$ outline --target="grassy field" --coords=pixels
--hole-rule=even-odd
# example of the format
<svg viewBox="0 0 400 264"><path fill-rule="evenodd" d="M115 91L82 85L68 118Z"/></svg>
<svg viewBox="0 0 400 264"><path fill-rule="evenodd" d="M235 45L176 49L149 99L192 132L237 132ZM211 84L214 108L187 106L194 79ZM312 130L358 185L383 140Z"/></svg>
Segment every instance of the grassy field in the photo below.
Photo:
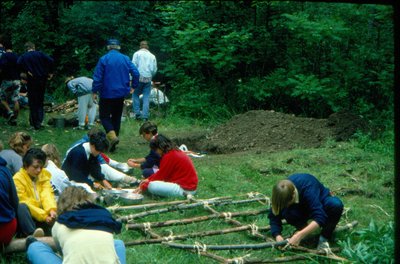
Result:
<svg viewBox="0 0 400 264"><path fill-rule="evenodd" d="M349 211L341 220L340 226L355 220L359 222L353 233L345 232L338 234L334 246L340 246L343 251L337 254L353 261L367 263L374 262L373 257L385 253L389 255L383 262L390 263L393 259L393 230L387 229L394 220L394 175L393 134L389 133L386 140L372 141L364 136L349 142L339 142L329 141L323 147L316 149L299 149L276 153L249 152L218 155L208 154L202 158L193 159L199 178L198 199L227 196L243 198L247 193L258 192L270 198L272 186L279 180L293 173L304 172L313 174L340 197ZM209 258L201 257L196 253L167 247L159 244L151 244L127 247L127 263L217 263ZM141 157L148 153L148 144L137 134L140 123L129 119L124 122L120 137L121 141L116 153L109 156L119 161L124 161L131 157ZM82 137L85 132L68 129L61 130L50 127L39 132L29 131L38 147L46 143L52 142L56 144L62 154L76 140ZM159 132L172 137L184 132L209 130L213 128L188 120L184 120L170 116L166 118L153 120L159 125ZM199 223L161 228L156 231L162 235L179 234L234 227L222 220L215 219ZM260 243L264 240L250 237L246 232L236 233L177 241L178 243L231 244ZM254 251L242 250L218 251L212 252L226 258L240 257L250 254L250 258L268 259L280 256L293 256L295 252L281 252L272 248ZM158 214L135 220L138 223L187 218L210 214L203 208ZM229 212L264 209L267 205L259 203L253 203L237 206L213 207L222 212ZM267 214L237 218L240 222L262 226L268 226ZM19 127L9 129L4 123L0 138L6 146L7 139L15 131L28 129L28 125L21 122ZM142 233L125 229L118 237L126 242L146 238ZM0 263L25 263L25 254L15 254L7 257L3 256ZM330 262L326 258L311 257L308 253L307 259L299 262L315 263ZM372 250L367 242L378 243L384 248ZM146 197L144 202L154 202L155 198ZM286 227L284 234L288 235L293 229ZM365 241L363 236L368 231L369 236ZM387 236L385 241L379 241L383 235ZM134 175L139 176L139 171L134 171ZM262 234L270 236L267 231ZM311 242L310 247L315 245ZM166 199L155 199L159 201Z"/></svg>

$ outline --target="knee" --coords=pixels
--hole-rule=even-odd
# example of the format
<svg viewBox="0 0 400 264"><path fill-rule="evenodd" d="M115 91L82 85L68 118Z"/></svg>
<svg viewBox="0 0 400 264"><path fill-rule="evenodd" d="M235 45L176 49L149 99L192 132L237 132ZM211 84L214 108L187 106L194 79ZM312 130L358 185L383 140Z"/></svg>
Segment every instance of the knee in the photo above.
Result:
<svg viewBox="0 0 400 264"><path fill-rule="evenodd" d="M342 202L339 198L335 197L332 198L329 204L329 211L333 214L337 215L341 215L343 211L344 207L343 203Z"/></svg>

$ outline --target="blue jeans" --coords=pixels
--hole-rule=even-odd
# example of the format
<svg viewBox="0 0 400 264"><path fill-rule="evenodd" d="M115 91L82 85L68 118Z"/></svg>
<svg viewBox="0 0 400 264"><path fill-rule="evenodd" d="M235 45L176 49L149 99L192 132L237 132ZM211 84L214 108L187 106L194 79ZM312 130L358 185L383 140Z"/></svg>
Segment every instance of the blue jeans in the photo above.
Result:
<svg viewBox="0 0 400 264"><path fill-rule="evenodd" d="M62 258L54 252L52 248L47 244L40 241L31 243L27 250L27 254L28 262L34 264L62 264ZM114 240L114 244L116 252L121 264L126 264L126 252L124 242L121 240Z"/></svg>
<svg viewBox="0 0 400 264"><path fill-rule="evenodd" d="M168 197L184 197L184 193L189 194L195 195L196 191L187 191L180 187L178 184L174 183L167 182L161 181L151 181L148 186L148 192L155 195L159 196Z"/></svg>
<svg viewBox="0 0 400 264"><path fill-rule="evenodd" d="M132 95L133 105L133 111L135 114L136 118L148 119L149 117L149 100L151 89L151 82L146 83L140 82L139 83L138 87L134 89L134 91ZM143 95L143 108L141 113L140 109L140 101L139 97L142 93Z"/></svg>

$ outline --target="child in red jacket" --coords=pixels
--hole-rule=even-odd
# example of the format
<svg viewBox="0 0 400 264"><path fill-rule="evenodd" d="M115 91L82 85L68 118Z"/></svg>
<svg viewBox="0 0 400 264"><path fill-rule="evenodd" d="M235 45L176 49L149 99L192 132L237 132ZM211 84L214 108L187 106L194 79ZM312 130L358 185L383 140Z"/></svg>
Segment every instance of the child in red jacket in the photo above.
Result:
<svg viewBox="0 0 400 264"><path fill-rule="evenodd" d="M195 194L197 188L198 180L197 173L191 160L185 153L178 149L170 139L161 134L159 134L150 141L150 148L158 153L161 157L160 167L158 171L142 182L137 190L138 193L145 191L155 195L167 197L183 197L189 194Z"/></svg>

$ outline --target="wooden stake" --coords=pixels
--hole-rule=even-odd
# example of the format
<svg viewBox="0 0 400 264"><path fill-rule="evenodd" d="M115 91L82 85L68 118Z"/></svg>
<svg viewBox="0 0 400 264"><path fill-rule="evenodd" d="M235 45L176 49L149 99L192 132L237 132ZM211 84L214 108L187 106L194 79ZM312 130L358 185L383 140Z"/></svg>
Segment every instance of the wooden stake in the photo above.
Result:
<svg viewBox="0 0 400 264"><path fill-rule="evenodd" d="M187 224L204 221L212 219L220 218L224 218L224 212L220 214L216 214L210 215L191 218L182 219L174 220L170 220L163 222L142 223L134 224L126 224L126 229L130 230L137 229L142 229L147 227L145 226L154 227L162 227L176 225L180 225ZM258 215L264 213L269 209L262 209L260 210L249 211L239 212L235 212L229 213L232 218L233 217L239 216Z"/></svg>
<svg viewBox="0 0 400 264"><path fill-rule="evenodd" d="M118 220L123 222L127 222L130 220L143 217L150 215L164 213L173 211L191 209L197 207L204 206L206 209L206 206L211 205L218 205L220 206L232 204L239 204L255 202L260 201L264 201L267 199L263 198L252 198L254 199L236 200L216 200L196 201L195 203L189 204L180 204L166 208L156 209L149 211L142 212L140 213L132 214L120 217Z"/></svg>
<svg viewBox="0 0 400 264"><path fill-rule="evenodd" d="M208 231L198 232L187 234L176 235L152 239L138 240L125 242L125 246L130 246L144 244L151 244L177 240L183 240L194 237L201 237L208 236L219 235L243 231L250 230L253 228L249 225L246 225L238 227L224 229L220 230L212 230ZM270 230L270 226L265 226L267 227L258 227L258 230L266 231Z"/></svg>

